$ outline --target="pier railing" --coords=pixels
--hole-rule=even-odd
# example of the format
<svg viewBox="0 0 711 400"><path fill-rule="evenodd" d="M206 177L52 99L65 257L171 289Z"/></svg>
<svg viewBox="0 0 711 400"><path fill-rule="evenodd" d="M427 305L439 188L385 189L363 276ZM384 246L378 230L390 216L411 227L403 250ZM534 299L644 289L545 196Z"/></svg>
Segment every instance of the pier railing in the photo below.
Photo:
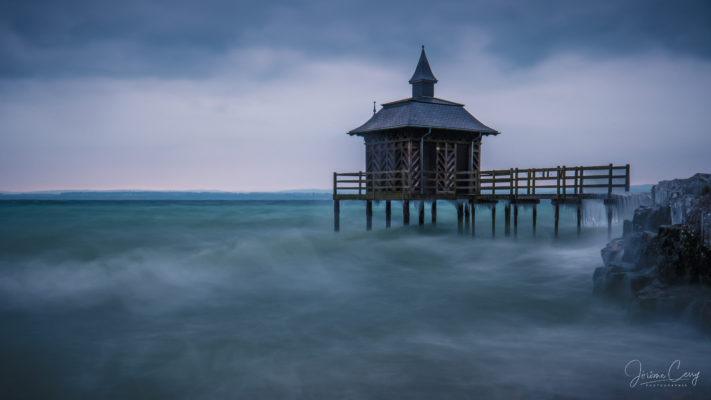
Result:
<svg viewBox="0 0 711 400"><path fill-rule="evenodd" d="M344 173L333 173L333 199L425 199L470 198L474 197L498 199L534 198L601 197L610 196L615 189L630 190L630 165L616 166L611 164L602 166L585 166L542 168L472 171L419 171L401 170L379 171L364 171Z"/></svg>
<svg viewBox="0 0 711 400"><path fill-rule="evenodd" d="M344 173L334 173L334 188L333 193L334 197L367 199L390 198L413 198L423 196L439 196L443 197L466 196L475 196L479 190L477 179L477 171L442 172L438 171L423 171L413 172L406 170L392 170L390 171L364 171Z"/></svg>
<svg viewBox="0 0 711 400"><path fill-rule="evenodd" d="M479 195L506 196L516 197L521 196L554 195L558 197L566 197L572 195L594 194L593 193L610 195L616 189L623 189L628 192L630 188L630 165L616 166L610 164L601 166L559 166L551 168L534 168L526 169L514 168L506 170L496 170L480 171L479 176L480 188Z"/></svg>

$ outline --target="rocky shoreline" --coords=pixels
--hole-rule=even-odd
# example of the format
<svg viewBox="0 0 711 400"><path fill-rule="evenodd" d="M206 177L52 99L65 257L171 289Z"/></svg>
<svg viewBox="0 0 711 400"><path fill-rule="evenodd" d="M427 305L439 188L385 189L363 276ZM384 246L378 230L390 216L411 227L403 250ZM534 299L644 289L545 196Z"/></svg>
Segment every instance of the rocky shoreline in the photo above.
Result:
<svg viewBox="0 0 711 400"><path fill-rule="evenodd" d="M637 316L660 315L688 319L711 331L711 244L711 174L696 174L690 178L659 182L652 190L653 206L641 206L635 210L633 219L624 221L623 236L612 240L600 251L604 265L596 269L593 276L593 290L595 294L612 298L628 306L631 313Z"/></svg>

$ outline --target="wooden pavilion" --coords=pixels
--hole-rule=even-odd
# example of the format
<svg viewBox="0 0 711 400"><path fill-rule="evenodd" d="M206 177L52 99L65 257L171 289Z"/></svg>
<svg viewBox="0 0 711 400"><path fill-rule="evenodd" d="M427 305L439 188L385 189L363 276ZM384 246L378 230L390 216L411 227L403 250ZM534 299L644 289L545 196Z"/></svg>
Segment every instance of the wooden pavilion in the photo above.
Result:
<svg viewBox="0 0 711 400"><path fill-rule="evenodd" d="M396 193L398 187L405 185L427 197L458 193L468 193L475 189L473 176L480 168L482 136L500 134L495 130L485 125L467 111L462 104L434 97L434 87L437 81L431 69L423 46L418 64L409 82L412 86L412 97L387 103L364 124L347 133L364 137L366 149L366 173L376 174L384 181L374 181L368 189L382 192L381 197ZM404 171L403 174L386 171Z"/></svg>

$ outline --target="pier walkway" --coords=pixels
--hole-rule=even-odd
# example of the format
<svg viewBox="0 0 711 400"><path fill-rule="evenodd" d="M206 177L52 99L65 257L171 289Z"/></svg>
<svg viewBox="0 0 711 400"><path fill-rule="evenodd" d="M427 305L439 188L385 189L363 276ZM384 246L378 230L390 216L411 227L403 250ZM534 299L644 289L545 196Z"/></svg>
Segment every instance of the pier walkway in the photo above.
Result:
<svg viewBox="0 0 711 400"><path fill-rule="evenodd" d="M518 204L534 203L533 226L535 231L537 213L534 205L545 199L550 200L555 208L555 233L558 234L559 204L578 204L577 215L578 233L581 226L581 215L580 204L583 199L596 199L604 201L607 208L608 232L611 228L613 197L613 192L630 191L630 165L616 166L611 164L599 166L559 166L551 168L513 168L506 170L460 171L431 171L403 170L333 173L334 229L340 230L340 200L366 200L366 229L372 228L372 201L386 201L386 227L390 226L391 200L403 201L403 224L408 225L410 216L409 201L432 202L432 223L436 223L437 200L457 201L458 223L461 231L463 222L469 223L469 217L474 231L475 204L486 203L491 205L492 214L495 218L496 204L500 201L505 201L505 232L510 233L511 206L514 206L514 234L518 225ZM424 205L419 210L419 224L424 225ZM495 223L491 229L495 234Z"/></svg>

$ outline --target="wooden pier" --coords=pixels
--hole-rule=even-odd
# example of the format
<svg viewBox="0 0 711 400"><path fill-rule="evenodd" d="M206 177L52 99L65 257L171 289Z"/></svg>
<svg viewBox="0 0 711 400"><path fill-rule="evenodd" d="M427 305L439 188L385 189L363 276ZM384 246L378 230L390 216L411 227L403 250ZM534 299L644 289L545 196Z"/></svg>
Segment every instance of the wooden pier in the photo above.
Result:
<svg viewBox="0 0 711 400"><path fill-rule="evenodd" d="M466 110L463 104L435 97L434 85L439 81L433 74L423 46L415 71L409 81L412 87L411 97L383 104L379 111L373 105L373 116L360 126L347 132L348 136L362 136L365 147L365 171L333 174L334 225L336 232L340 227L340 200L360 200L366 202L366 229L372 229L372 201L385 201L386 227L391 227L392 200L402 201L404 226L410 224L410 201L417 202L417 222L421 227L425 222L425 202L431 203L431 224L437 224L437 200L453 201L457 209L458 231L476 233L476 205L487 204L492 214L492 235L496 235L495 217L498 203L504 202L505 235L511 235L511 218L513 214L513 236L518 234L519 205L528 204L533 206L532 228L535 236L537 227L537 205L542 200L550 200L555 208L555 234L558 234L560 206L569 204L577 208L577 229L580 234L582 222L581 202L586 199L599 199L604 201L607 208L608 232L611 228L614 191L630 191L630 166L603 165L599 166L557 166L553 168L513 168L505 170L481 170L483 137L497 137L500 132L484 124Z"/></svg>
<svg viewBox="0 0 711 400"><path fill-rule="evenodd" d="M495 217L497 202L504 202L505 236L511 235L511 212L513 206L513 236L518 235L518 205L531 204L533 208L532 228L535 236L537 221L537 205L542 200L550 200L554 208L554 229L557 236L559 227L560 205L576 205L577 231L580 235L582 223L581 202L585 199L595 199L604 201L607 211L608 233L611 229L614 200L613 193L630 190L630 165L618 166L611 164L599 166L561 166L546 168L471 171L457 172L396 170L340 173L333 172L334 230L340 230L340 200L361 200L366 202L366 226L368 230L372 229L372 201L386 201L386 227L391 227L391 201L398 200L403 202L403 224L408 225L410 221L410 201L421 201L418 211L418 224L424 226L425 220L424 202L432 202L431 216L433 225L437 222L437 200L456 201L458 226L459 232L471 230L473 236L476 232L475 217L477 204L489 204L492 216L492 236L496 235Z"/></svg>

